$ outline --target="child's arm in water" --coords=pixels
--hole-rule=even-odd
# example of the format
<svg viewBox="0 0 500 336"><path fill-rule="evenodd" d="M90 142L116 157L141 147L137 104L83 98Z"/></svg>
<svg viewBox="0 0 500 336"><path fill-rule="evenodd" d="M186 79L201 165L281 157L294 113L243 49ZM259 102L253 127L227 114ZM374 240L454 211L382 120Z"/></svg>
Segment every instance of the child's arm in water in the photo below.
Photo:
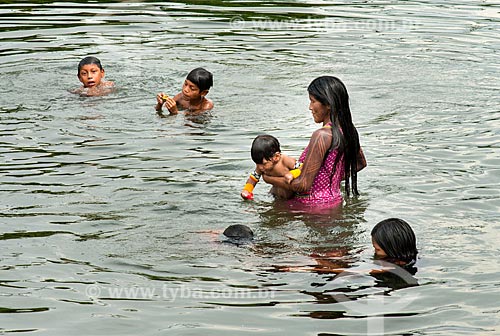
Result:
<svg viewBox="0 0 500 336"><path fill-rule="evenodd" d="M240 194L243 199L253 200L253 190L256 185L259 181L261 177L261 174L256 170L252 173L250 174L243 189Z"/></svg>
<svg viewBox="0 0 500 336"><path fill-rule="evenodd" d="M161 92L156 95L157 102L155 108L157 112L161 112L162 110L162 106L165 105L165 106L168 110L170 114L178 114L178 110L177 103L175 99L177 96L173 98L170 97L166 94L162 92Z"/></svg>

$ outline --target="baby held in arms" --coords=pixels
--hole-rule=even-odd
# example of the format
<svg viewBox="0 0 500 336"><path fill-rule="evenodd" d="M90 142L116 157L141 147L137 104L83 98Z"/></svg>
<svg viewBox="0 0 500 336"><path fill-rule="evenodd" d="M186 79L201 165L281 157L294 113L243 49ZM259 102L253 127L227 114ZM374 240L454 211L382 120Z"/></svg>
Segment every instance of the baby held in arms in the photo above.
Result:
<svg viewBox="0 0 500 336"><path fill-rule="evenodd" d="M251 149L251 156L256 165L255 171L251 173L241 193L241 198L252 200L253 198L253 189L259 181L262 175L284 177L289 184L292 180L300 175L300 164L293 158L281 153L280 144L276 138L270 135L259 135L253 141ZM292 196L288 193L279 196L283 198L288 198Z"/></svg>

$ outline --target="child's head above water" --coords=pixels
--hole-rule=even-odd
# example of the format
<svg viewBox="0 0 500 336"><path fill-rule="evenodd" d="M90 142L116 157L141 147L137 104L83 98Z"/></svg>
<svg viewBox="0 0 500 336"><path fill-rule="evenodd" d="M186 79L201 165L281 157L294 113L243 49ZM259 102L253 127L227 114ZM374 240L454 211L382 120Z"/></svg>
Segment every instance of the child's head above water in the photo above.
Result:
<svg viewBox="0 0 500 336"><path fill-rule="evenodd" d="M85 88L92 87L100 85L105 73L100 61L98 58L91 56L87 56L80 61L78 65L78 75L77 73L79 79L82 83Z"/></svg>
<svg viewBox="0 0 500 336"><path fill-rule="evenodd" d="M190 81L192 84L196 85L200 92L200 94L206 90L208 94L208 90L213 86L213 77L212 73L203 68L198 68L194 69L187 75L186 80Z"/></svg>
<svg viewBox="0 0 500 336"><path fill-rule="evenodd" d="M418 251L416 247L416 237L410 225L404 220L396 218L390 218L382 221L375 225L371 232L373 246L377 257L390 259L404 262L405 264L410 265L415 262Z"/></svg>
<svg viewBox="0 0 500 336"><path fill-rule="evenodd" d="M262 164L265 160L270 161L277 153L281 153L280 144L278 140L273 136L265 134L266 135L260 135L256 137L253 141L251 149L251 156L253 161L257 164Z"/></svg>

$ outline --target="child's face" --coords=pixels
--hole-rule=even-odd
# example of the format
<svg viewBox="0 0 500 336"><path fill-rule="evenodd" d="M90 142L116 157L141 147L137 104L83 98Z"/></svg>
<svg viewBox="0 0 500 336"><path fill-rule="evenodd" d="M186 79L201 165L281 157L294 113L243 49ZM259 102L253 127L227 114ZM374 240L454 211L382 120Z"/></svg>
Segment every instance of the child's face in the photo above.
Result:
<svg viewBox="0 0 500 336"><path fill-rule="evenodd" d="M275 166L279 161L280 156L281 154L276 152L270 160L268 160L264 158L261 164L257 164L257 169L264 173L264 174L268 173L267 174L273 170Z"/></svg>
<svg viewBox="0 0 500 336"><path fill-rule="evenodd" d="M201 92L197 85L190 81L186 79L184 82L182 90L182 94L184 99L189 100L199 100L202 95L206 95L207 92L208 94L208 90L205 90Z"/></svg>
<svg viewBox="0 0 500 336"><path fill-rule="evenodd" d="M375 255L380 258L388 257L385 251L380 247L372 237L372 244L375 250Z"/></svg>
<svg viewBox="0 0 500 336"><path fill-rule="evenodd" d="M102 79L104 76L104 70L99 68L99 66L95 64L89 64L82 66L79 72L78 76L79 80L83 83L84 88L92 87L96 86L100 84Z"/></svg>

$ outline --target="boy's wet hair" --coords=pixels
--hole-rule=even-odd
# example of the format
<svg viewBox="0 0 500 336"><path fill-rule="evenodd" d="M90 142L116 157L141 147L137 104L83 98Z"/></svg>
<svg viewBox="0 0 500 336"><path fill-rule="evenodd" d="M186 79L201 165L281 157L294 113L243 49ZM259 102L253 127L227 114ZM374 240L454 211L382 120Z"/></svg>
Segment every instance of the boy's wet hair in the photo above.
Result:
<svg viewBox="0 0 500 336"><path fill-rule="evenodd" d="M201 93L201 91L209 90L213 85L213 77L212 73L203 68L198 68L194 69L187 75L186 79L190 81L196 85L199 89Z"/></svg>
<svg viewBox="0 0 500 336"><path fill-rule="evenodd" d="M265 135L260 135L256 137L253 141L251 149L251 156L253 161L257 164L262 164L264 159L269 160L277 153L282 151L280 149L280 144L277 138L271 135L263 134Z"/></svg>
<svg viewBox="0 0 500 336"><path fill-rule="evenodd" d="M97 65L101 71L103 68L101 64L101 62L98 58L91 56L87 56L80 61L78 65L78 74L79 74L82 67L86 65L93 64Z"/></svg>
<svg viewBox="0 0 500 336"><path fill-rule="evenodd" d="M382 221L375 225L371 232L371 235L374 240L384 251L387 255L388 258L403 261L410 264L415 262L418 251L416 247L416 237L413 230L407 222L398 218L390 218Z"/></svg>
<svg viewBox="0 0 500 336"><path fill-rule="evenodd" d="M223 233L226 237L231 239L232 240L252 240L254 235L253 231L247 226L246 225L238 224L234 224L236 225L231 225L225 229Z"/></svg>

